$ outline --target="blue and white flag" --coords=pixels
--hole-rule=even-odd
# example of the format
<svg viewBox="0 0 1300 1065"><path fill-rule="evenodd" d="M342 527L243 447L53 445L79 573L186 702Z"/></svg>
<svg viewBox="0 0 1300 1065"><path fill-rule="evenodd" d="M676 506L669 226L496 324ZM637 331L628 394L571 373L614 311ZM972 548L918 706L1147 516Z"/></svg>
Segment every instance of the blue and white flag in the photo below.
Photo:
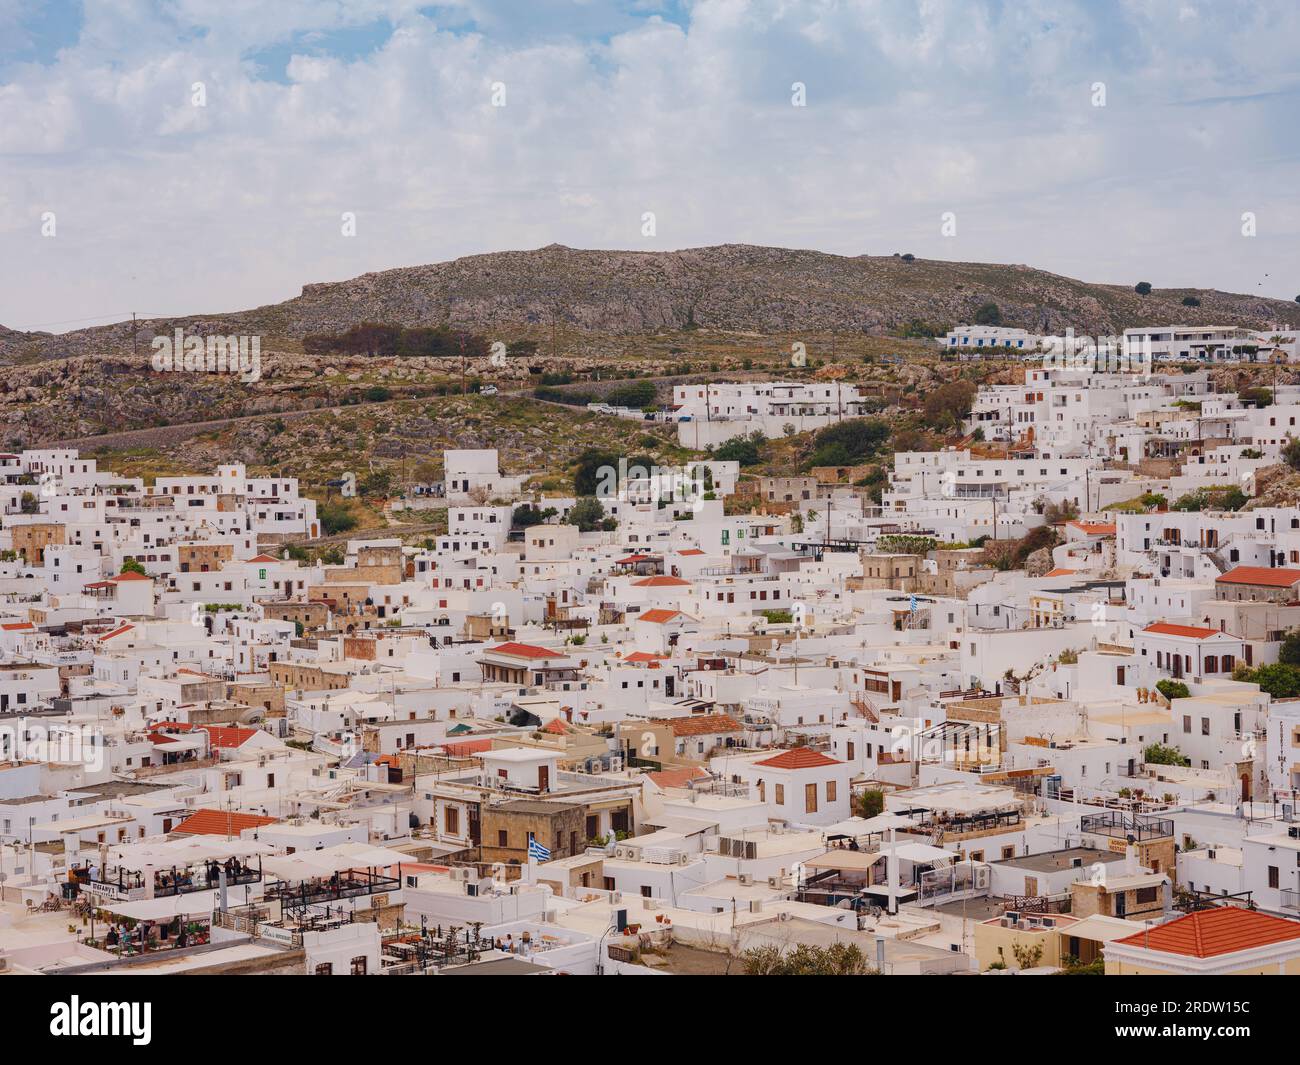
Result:
<svg viewBox="0 0 1300 1065"><path fill-rule="evenodd" d="M918 601L915 595L913 594L909 596L909 606L910 610L913 614L917 611Z"/></svg>
<svg viewBox="0 0 1300 1065"><path fill-rule="evenodd" d="M528 839L528 857L530 861L533 860L545 862L550 860L551 852L534 838L533 834L529 832Z"/></svg>

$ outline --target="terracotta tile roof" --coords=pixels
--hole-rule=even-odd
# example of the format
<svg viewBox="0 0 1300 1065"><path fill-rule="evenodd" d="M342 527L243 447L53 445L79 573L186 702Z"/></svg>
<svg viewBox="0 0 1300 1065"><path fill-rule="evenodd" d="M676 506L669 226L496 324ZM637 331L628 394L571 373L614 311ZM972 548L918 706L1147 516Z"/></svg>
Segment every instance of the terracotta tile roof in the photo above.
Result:
<svg viewBox="0 0 1300 1065"><path fill-rule="evenodd" d="M683 556L698 556L706 554L702 549L694 548L689 549L683 549L678 551L677 554Z"/></svg>
<svg viewBox="0 0 1300 1065"><path fill-rule="evenodd" d="M1095 523L1075 521L1070 521L1069 525L1083 532L1087 535L1114 535L1116 532L1116 523Z"/></svg>
<svg viewBox="0 0 1300 1065"><path fill-rule="evenodd" d="M1216 578L1216 582L1225 583L1254 585L1281 588L1288 588L1300 581L1300 569L1280 567L1276 568L1248 566L1239 566Z"/></svg>
<svg viewBox="0 0 1300 1065"><path fill-rule="evenodd" d="M1048 578L1065 576L1074 574L1076 571L1072 569L1058 568L1045 573L1043 576Z"/></svg>
<svg viewBox="0 0 1300 1065"><path fill-rule="evenodd" d="M108 640L132 630L134 626L130 624L125 624L98 638L102 642Z"/></svg>
<svg viewBox="0 0 1300 1065"><path fill-rule="evenodd" d="M217 726L199 726L209 733L210 746L215 749L220 748L236 748L241 746L254 736L259 730L248 728Z"/></svg>
<svg viewBox="0 0 1300 1065"><path fill-rule="evenodd" d="M237 835L250 828L257 828L277 822L275 818L234 811L226 811L215 809L200 809L176 826L173 831L180 833L224 836L229 835Z"/></svg>
<svg viewBox="0 0 1300 1065"><path fill-rule="evenodd" d="M613 564L620 565L630 565L648 561L656 561L658 557L644 554L634 554L618 560Z"/></svg>
<svg viewBox="0 0 1300 1065"><path fill-rule="evenodd" d="M655 723L667 725L675 737L697 735L706 735L724 732L735 732L743 730L741 724L729 714L705 714L681 718L657 719Z"/></svg>
<svg viewBox="0 0 1300 1065"><path fill-rule="evenodd" d="M515 657L535 659L558 658L564 658L569 657L564 653L533 645L511 641L487 649L492 652Z"/></svg>
<svg viewBox="0 0 1300 1065"><path fill-rule="evenodd" d="M639 613L635 620L645 621L658 624L662 624L667 622L678 616L683 616L681 611L657 608Z"/></svg>
<svg viewBox="0 0 1300 1065"><path fill-rule="evenodd" d="M1146 626L1142 631L1155 634L1201 639L1212 637L1221 634L1217 629L1166 623L1162 622Z"/></svg>
<svg viewBox="0 0 1300 1065"><path fill-rule="evenodd" d="M638 651L628 655L624 660L626 663L656 663L669 657L670 656Z"/></svg>
<svg viewBox="0 0 1300 1065"><path fill-rule="evenodd" d="M682 578L666 575L656 575L632 582L634 587L691 587L691 582Z"/></svg>
<svg viewBox="0 0 1300 1065"><path fill-rule="evenodd" d="M25 621L27 622L6 623L1 626L5 631L11 631L33 629L34 625L31 621Z"/></svg>
<svg viewBox="0 0 1300 1065"><path fill-rule="evenodd" d="M540 731L557 735L566 735L569 730L569 726L561 719L557 717L553 719L543 726Z"/></svg>
<svg viewBox="0 0 1300 1065"><path fill-rule="evenodd" d="M695 767L646 773L646 776L660 788L684 788L693 780L709 779L710 774L701 768Z"/></svg>
<svg viewBox="0 0 1300 1065"><path fill-rule="evenodd" d="M148 575L133 572L125 572L108 579L113 582L132 581L153 580Z"/></svg>
<svg viewBox="0 0 1300 1065"><path fill-rule="evenodd" d="M261 553L248 560L249 562L260 563L268 563L281 561L278 559L265 553Z"/></svg>
<svg viewBox="0 0 1300 1065"><path fill-rule="evenodd" d="M803 747L785 750L773 757L756 762L757 765L783 769L792 769L813 768L843 764L811 748Z"/></svg>
<svg viewBox="0 0 1300 1065"><path fill-rule="evenodd" d="M1194 912L1114 942L1171 954L1207 958L1300 939L1300 921L1276 917L1234 906L1223 906Z"/></svg>

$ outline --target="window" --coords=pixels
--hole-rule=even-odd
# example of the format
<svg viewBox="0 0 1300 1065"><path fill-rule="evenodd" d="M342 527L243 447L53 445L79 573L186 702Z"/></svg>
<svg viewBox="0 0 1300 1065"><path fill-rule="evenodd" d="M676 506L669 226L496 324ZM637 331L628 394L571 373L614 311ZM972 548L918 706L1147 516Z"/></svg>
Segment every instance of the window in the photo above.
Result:
<svg viewBox="0 0 1300 1065"><path fill-rule="evenodd" d="M826 801L830 804L835 802L837 797L837 785L835 781L827 781L826 786Z"/></svg>
<svg viewBox="0 0 1300 1065"><path fill-rule="evenodd" d="M444 820L445 832L450 835L459 835L459 807L447 806L444 811Z"/></svg>
<svg viewBox="0 0 1300 1065"><path fill-rule="evenodd" d="M807 813L816 812L818 809L818 803L817 788L815 783L810 783L805 786L805 808Z"/></svg>
<svg viewBox="0 0 1300 1065"><path fill-rule="evenodd" d="M351 964L351 975L366 975L367 971L367 959L365 955L352 957Z"/></svg>
<svg viewBox="0 0 1300 1065"><path fill-rule="evenodd" d="M1280 887L1279 870L1277 866L1268 866L1268 885L1271 889Z"/></svg>
<svg viewBox="0 0 1300 1065"><path fill-rule="evenodd" d="M779 783L775 785L774 802L778 805L784 805L784 785Z"/></svg>
<svg viewBox="0 0 1300 1065"><path fill-rule="evenodd" d="M316 975L333 975L333 964L328 962L326 963L321 963L316 965L314 973Z"/></svg>
<svg viewBox="0 0 1300 1065"><path fill-rule="evenodd" d="M508 847L508 830L498 830L498 847Z"/></svg>

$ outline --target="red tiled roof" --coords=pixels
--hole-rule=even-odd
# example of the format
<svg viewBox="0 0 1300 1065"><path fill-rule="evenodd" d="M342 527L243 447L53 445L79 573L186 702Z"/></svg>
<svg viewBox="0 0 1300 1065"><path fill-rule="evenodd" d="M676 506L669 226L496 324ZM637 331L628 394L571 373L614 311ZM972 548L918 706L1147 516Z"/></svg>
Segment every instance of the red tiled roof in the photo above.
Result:
<svg viewBox="0 0 1300 1065"><path fill-rule="evenodd" d="M656 575L632 582L634 587L691 587L691 582L681 578L667 575Z"/></svg>
<svg viewBox="0 0 1300 1065"><path fill-rule="evenodd" d="M628 655L624 660L626 663L654 663L666 659L670 656L638 651Z"/></svg>
<svg viewBox="0 0 1300 1065"><path fill-rule="evenodd" d="M793 769L812 768L843 764L811 748L804 747L788 749L772 757L759 761L755 764L774 768L787 769Z"/></svg>
<svg viewBox="0 0 1300 1065"><path fill-rule="evenodd" d="M1166 623L1161 622L1149 625L1142 630L1146 632L1156 634L1202 639L1221 634L1217 630L1208 628Z"/></svg>
<svg viewBox="0 0 1300 1065"><path fill-rule="evenodd" d="M568 656L563 653L534 645L511 641L487 649L492 652L515 657L536 659L555 658L564 658Z"/></svg>
<svg viewBox="0 0 1300 1065"><path fill-rule="evenodd" d="M1071 569L1060 568L1049 571L1042 576L1049 578L1065 576L1074 574L1076 571Z"/></svg>
<svg viewBox="0 0 1300 1065"><path fill-rule="evenodd" d="M276 818L238 812L213 809L200 809L176 826L172 831L188 834L217 835L237 835L250 828L257 828L276 822Z"/></svg>
<svg viewBox="0 0 1300 1065"><path fill-rule="evenodd" d="M1292 940L1300 940L1300 922L1232 906L1222 906L1195 912L1115 941L1120 944L1142 947L1165 953L1202 958L1214 957Z"/></svg>
<svg viewBox="0 0 1300 1065"><path fill-rule="evenodd" d="M709 779L709 773L699 767L691 767L681 769L652 772L646 774L659 788L679 788L686 787L692 780Z"/></svg>
<svg viewBox="0 0 1300 1065"><path fill-rule="evenodd" d="M220 748L236 748L241 746L254 736L259 730L248 728L217 726L206 726L200 726L209 733L210 746L215 749Z"/></svg>
<svg viewBox="0 0 1300 1065"><path fill-rule="evenodd" d="M247 561L252 562L259 563L276 562L281 560L264 553L260 553Z"/></svg>
<svg viewBox="0 0 1300 1065"><path fill-rule="evenodd" d="M130 624L125 624L99 637L100 642L105 641L132 630L134 626Z"/></svg>
<svg viewBox="0 0 1300 1065"><path fill-rule="evenodd" d="M35 625L29 621L25 622L7 623L0 625L4 630L9 631L33 629Z"/></svg>
<svg viewBox="0 0 1300 1065"><path fill-rule="evenodd" d="M557 717L548 722L540 731L558 735L566 735L569 729L563 720Z"/></svg>
<svg viewBox="0 0 1300 1065"><path fill-rule="evenodd" d="M1279 588L1288 588L1300 581L1300 569L1280 567L1276 568L1248 566L1239 566L1216 578L1216 582L1265 586Z"/></svg>
<svg viewBox="0 0 1300 1065"><path fill-rule="evenodd" d="M688 717L667 719L658 719L655 723L667 725L675 737L694 735L707 735L716 733L741 731L743 726L734 718L727 714L705 714Z"/></svg>
<svg viewBox="0 0 1300 1065"><path fill-rule="evenodd" d="M1067 523L1088 535L1114 535L1116 532L1116 523L1095 523L1075 521Z"/></svg>
<svg viewBox="0 0 1300 1065"><path fill-rule="evenodd" d="M111 578L109 580L115 582L128 581L152 580L147 575L128 571Z"/></svg>
<svg viewBox="0 0 1300 1065"><path fill-rule="evenodd" d="M635 620L647 621L652 623L661 624L665 623L676 617L681 616L681 611L657 608L640 613Z"/></svg>
<svg viewBox="0 0 1300 1065"><path fill-rule="evenodd" d="M646 561L654 561L656 556L641 554L634 554L615 561L615 565L628 565L635 564Z"/></svg>
<svg viewBox="0 0 1300 1065"><path fill-rule="evenodd" d="M684 556L698 556L706 554L702 549L694 548L689 549L683 549L678 551L677 554Z"/></svg>

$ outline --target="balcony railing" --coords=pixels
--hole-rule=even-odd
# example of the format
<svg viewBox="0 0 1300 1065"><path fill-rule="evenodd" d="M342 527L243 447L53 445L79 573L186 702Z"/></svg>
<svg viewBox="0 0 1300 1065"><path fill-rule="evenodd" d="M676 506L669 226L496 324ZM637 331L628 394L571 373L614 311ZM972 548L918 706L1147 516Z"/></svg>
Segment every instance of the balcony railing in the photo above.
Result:
<svg viewBox="0 0 1300 1065"><path fill-rule="evenodd" d="M304 881L294 884L278 881L266 885L263 896L268 900L279 900L285 907L304 908L311 905L325 904L347 898L361 897L395 891L401 888L400 879L366 871L353 871L346 875Z"/></svg>

